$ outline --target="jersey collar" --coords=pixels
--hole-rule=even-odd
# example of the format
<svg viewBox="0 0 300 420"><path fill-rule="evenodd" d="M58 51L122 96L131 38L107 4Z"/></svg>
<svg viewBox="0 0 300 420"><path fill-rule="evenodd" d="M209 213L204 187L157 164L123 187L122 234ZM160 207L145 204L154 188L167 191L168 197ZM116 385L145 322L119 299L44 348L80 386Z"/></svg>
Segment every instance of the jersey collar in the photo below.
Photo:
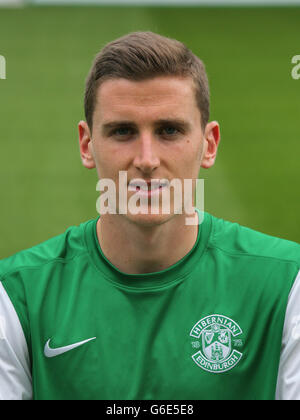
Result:
<svg viewBox="0 0 300 420"><path fill-rule="evenodd" d="M203 223L199 225L197 240L189 253L175 264L162 271L143 274L128 274L121 271L112 264L105 256L100 246L97 236L97 223L99 219L93 220L86 225L85 234L85 241L93 264L99 273L103 275L106 280L108 280L117 286L140 290L159 289L184 280L193 270L197 265L201 263L201 258L207 246L211 230L212 218L210 214L204 212L204 218ZM200 212L198 209L196 209L199 214Z"/></svg>

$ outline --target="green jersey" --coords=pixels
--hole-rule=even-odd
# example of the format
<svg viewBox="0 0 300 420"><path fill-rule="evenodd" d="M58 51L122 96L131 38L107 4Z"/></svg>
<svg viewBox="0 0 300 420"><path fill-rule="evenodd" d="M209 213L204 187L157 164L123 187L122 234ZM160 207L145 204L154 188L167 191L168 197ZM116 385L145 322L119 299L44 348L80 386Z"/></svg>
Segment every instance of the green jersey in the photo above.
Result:
<svg viewBox="0 0 300 420"><path fill-rule="evenodd" d="M64 234L0 262L0 377L0 398L67 399L134 400L275 399L278 385L287 307L300 269L300 246L295 243L265 235L205 213L204 221L199 227L198 238L192 250L181 260L164 271L138 275L132 275L121 272L105 257L99 245L96 228L97 220L92 220L67 230Z"/></svg>

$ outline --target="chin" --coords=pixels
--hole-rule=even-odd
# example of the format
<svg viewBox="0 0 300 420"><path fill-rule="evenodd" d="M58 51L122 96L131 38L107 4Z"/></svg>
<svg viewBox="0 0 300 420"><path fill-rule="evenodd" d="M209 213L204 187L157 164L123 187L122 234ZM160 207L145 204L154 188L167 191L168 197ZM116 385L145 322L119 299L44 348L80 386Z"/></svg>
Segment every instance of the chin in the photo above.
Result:
<svg viewBox="0 0 300 420"><path fill-rule="evenodd" d="M146 214L131 214L129 213L123 216L129 221L137 225L145 227L151 227L158 226L164 224L168 222L175 217L179 215L175 214L150 214L152 213Z"/></svg>

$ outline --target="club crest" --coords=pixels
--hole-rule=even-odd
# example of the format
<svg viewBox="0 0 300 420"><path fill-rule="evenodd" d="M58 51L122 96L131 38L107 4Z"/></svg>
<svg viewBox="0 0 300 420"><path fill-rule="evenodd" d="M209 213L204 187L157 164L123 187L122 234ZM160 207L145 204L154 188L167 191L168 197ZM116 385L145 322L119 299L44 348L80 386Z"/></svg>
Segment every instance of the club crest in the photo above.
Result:
<svg viewBox="0 0 300 420"><path fill-rule="evenodd" d="M231 369L237 365L242 357L242 353L236 349L241 348L243 344L242 340L235 338L242 334L243 332L237 323L231 319L225 316L216 314L208 316L200 320L192 329L190 333L190 336L198 340L192 342L192 347L200 350L191 356L196 364L204 370L213 373L222 373Z"/></svg>

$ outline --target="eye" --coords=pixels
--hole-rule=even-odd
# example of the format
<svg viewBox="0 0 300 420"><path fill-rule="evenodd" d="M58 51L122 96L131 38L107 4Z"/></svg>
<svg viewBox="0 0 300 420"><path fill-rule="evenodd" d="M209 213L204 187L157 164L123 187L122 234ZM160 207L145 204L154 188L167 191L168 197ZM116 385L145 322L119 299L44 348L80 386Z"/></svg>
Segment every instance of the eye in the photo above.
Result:
<svg viewBox="0 0 300 420"><path fill-rule="evenodd" d="M181 133L180 132L176 127L172 126L164 126L160 131L160 135L167 137L174 137Z"/></svg>
<svg viewBox="0 0 300 420"><path fill-rule="evenodd" d="M133 135L134 134L134 130L131 127L121 126L120 127L113 129L111 133L109 135L117 140L126 140L130 139Z"/></svg>
<svg viewBox="0 0 300 420"><path fill-rule="evenodd" d="M164 128L164 130L167 135L172 135L177 134L178 130L174 127L170 127L172 126Z"/></svg>
<svg viewBox="0 0 300 420"><path fill-rule="evenodd" d="M113 134L114 134L118 136L126 136L130 134L131 132L130 128L126 127L121 127L119 128L115 130L114 130Z"/></svg>

